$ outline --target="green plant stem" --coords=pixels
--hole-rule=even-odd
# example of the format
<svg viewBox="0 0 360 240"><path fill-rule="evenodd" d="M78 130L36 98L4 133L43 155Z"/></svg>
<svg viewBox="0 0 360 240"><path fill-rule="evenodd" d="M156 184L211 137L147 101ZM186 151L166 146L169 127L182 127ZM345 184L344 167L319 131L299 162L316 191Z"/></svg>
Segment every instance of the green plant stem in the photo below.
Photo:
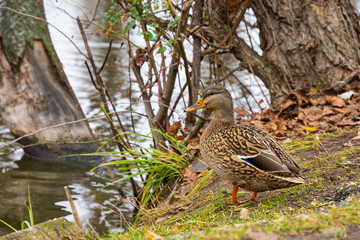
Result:
<svg viewBox="0 0 360 240"><path fill-rule="evenodd" d="M122 136L118 129L107 112L104 107L103 107L101 103L99 103L99 106L105 115L108 120L108 121L111 125L112 129L116 132L116 137L117 141L120 141L126 148L126 150L132 150L131 146L128 143Z"/></svg>

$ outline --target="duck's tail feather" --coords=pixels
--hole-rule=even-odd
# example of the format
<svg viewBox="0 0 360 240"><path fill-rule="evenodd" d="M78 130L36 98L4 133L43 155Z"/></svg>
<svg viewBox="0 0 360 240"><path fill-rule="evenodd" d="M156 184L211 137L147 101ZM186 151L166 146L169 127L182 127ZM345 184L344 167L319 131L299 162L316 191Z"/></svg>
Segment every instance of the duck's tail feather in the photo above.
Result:
<svg viewBox="0 0 360 240"><path fill-rule="evenodd" d="M277 178L281 179L285 181L292 182L298 184L302 184L306 183L306 181L303 177L297 176L288 177L274 176Z"/></svg>

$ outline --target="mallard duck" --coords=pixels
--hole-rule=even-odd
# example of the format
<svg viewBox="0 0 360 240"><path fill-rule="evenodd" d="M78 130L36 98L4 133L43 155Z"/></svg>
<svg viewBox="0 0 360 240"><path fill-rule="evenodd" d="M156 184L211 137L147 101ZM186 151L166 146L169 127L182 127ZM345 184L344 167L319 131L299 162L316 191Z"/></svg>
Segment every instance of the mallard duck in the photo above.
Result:
<svg viewBox="0 0 360 240"><path fill-rule="evenodd" d="M272 136L260 128L252 125L236 125L233 110L233 103L231 95L225 87L217 85L206 88L202 96L195 105L189 107L184 111L192 112L202 108L207 108L213 110L213 116L203 133L200 140L200 152L203 160L221 177L230 181L233 185L233 189L231 203L237 203L237 191L239 187L253 192L250 200L256 200L257 193L272 190L291 187L296 185L305 183L305 181L301 176L301 169L292 158Z"/></svg>

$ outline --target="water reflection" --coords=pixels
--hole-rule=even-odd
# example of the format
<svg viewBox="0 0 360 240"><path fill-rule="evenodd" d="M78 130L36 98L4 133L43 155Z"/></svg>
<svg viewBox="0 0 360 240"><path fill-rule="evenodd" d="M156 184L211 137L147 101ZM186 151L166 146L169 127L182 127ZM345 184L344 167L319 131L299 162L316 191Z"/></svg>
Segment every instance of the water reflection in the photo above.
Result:
<svg viewBox="0 0 360 240"><path fill-rule="evenodd" d="M90 223L100 232L106 231L109 223L113 230L117 227L121 230L122 224L119 215L108 209L108 205L114 204L120 209L127 220L131 218L132 207L128 202L119 206L118 201L120 197L118 191L112 187L99 189L111 181L106 171L98 170L92 173L89 172L93 164L87 164L86 160L81 163L72 163L35 160L24 155L21 149L10 154L0 155L0 199L1 203L0 218L19 230L21 221L30 219L25 204L28 198L28 183L30 188L35 224L57 217L65 216L72 221L71 211L63 188L67 185L72 192L79 215L83 224ZM99 95L93 86L84 63L85 59L71 43L59 32L49 27L52 39L57 53L63 65L65 72L83 110L86 116L91 116L100 112L98 105L100 101ZM44 2L47 20L54 25L70 38L84 53L85 51L75 18L85 19L85 14L91 18L95 16L95 21L105 26L107 21L102 17L105 10L109 8L110 1L99 1L99 5L95 11L98 1L94 0L72 1L52 1L48 0ZM129 89L128 76L121 72L128 72L127 66L128 62L127 58L123 58L120 39L115 39L108 63L102 72L102 76L109 87L115 103L128 102ZM87 33L90 47L98 68L100 67L105 57L109 44L105 37L104 33L94 26L90 25L85 29ZM90 123L93 130L106 136L111 133L104 119L99 119ZM0 138L7 142L13 139L6 127L0 121ZM132 192L129 183L121 183L122 190L128 196ZM127 105L117 104L118 110L126 110ZM0 223L0 228L5 227Z"/></svg>
<svg viewBox="0 0 360 240"><path fill-rule="evenodd" d="M98 231L104 231L106 228L106 221L119 227L120 223L118 215L111 212L107 207L111 204L118 205L118 201L121 197L116 189L110 187L103 189L99 189L108 183L110 178L106 172L101 170L91 173L84 163L77 163L42 161L37 160L24 156L21 160L16 162L17 168L12 168L10 171L0 174L0 186L1 190L0 201L3 207L0 210L1 219L20 229L20 221L29 220L28 212L25 205L28 198L28 183L30 187L32 206L34 210L34 220L38 223L54 218L66 215L69 220L73 220L69 206L64 191L64 186L68 186L72 193L81 220L83 224L90 223L95 226ZM131 217L131 206L127 205L120 205L119 208L128 221ZM131 192L130 184L123 183L121 187L124 192Z"/></svg>

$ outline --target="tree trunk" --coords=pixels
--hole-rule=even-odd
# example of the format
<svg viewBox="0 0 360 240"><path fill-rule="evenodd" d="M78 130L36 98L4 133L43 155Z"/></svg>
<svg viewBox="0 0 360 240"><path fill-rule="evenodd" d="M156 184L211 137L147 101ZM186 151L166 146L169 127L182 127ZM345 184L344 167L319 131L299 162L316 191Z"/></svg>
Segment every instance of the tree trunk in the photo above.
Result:
<svg viewBox="0 0 360 240"><path fill-rule="evenodd" d="M36 132L39 129L85 118L85 117L69 84L51 43L46 24L40 20L14 12L10 9L40 18L44 16L42 2L33 0L31 1L6 1L7 8L1 9L1 21L0 64L0 113L3 120L15 137L20 137L35 132L34 134L23 138L18 142L25 146L25 152L34 157L51 159L65 154L96 151L96 147L92 144L82 144L81 142L95 139L86 121L71 124ZM62 144L66 142L71 142L76 144Z"/></svg>
<svg viewBox="0 0 360 240"><path fill-rule="evenodd" d="M345 80L349 74L359 69L360 52L359 51L359 35L360 31L358 22L359 18L354 9L350 1L333 0L327 1L305 1L301 0L291 1L281 1L259 0L253 2L252 7L257 18L260 30L261 48L264 50L263 57L269 61L281 71L292 89L307 89L319 87L322 89L329 88L336 82Z"/></svg>
<svg viewBox="0 0 360 240"><path fill-rule="evenodd" d="M311 88L318 88L322 90L330 88L339 81L351 81L349 77L358 72L360 60L359 47L359 37L360 29L358 24L359 18L350 1L333 0L327 1L296 0L290 1L253 0L250 5L256 16L260 33L261 47L264 55L260 56L251 48L234 32L229 41L225 42L235 57L243 63L251 71L250 66L258 77L264 82L270 93L273 108L277 109L289 93L295 89L309 90ZM203 30L207 36L224 45L224 39L231 30L241 10L232 4L231 0L212 1L208 5L209 16L211 16L209 27ZM233 19L229 18L233 13L237 14Z"/></svg>

